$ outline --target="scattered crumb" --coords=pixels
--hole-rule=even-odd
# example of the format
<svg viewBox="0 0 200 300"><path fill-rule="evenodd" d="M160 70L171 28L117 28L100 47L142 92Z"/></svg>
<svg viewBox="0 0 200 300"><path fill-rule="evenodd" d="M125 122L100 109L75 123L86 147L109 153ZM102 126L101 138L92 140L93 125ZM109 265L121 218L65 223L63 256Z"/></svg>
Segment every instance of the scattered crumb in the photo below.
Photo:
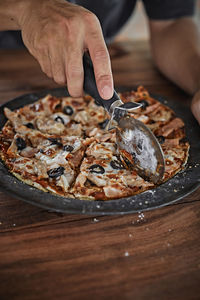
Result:
<svg viewBox="0 0 200 300"><path fill-rule="evenodd" d="M16 225L14 222L13 226L15 227Z"/></svg>
<svg viewBox="0 0 200 300"><path fill-rule="evenodd" d="M176 188L175 190L174 188L174 192L177 192Z"/></svg>
<svg viewBox="0 0 200 300"><path fill-rule="evenodd" d="M100 221L96 218L94 218L93 221L95 223L99 222Z"/></svg>
<svg viewBox="0 0 200 300"><path fill-rule="evenodd" d="M129 252L127 250L124 254L125 257L128 257L129 256Z"/></svg>
<svg viewBox="0 0 200 300"><path fill-rule="evenodd" d="M0 222L0 225L2 225L2 222Z"/></svg>
<svg viewBox="0 0 200 300"><path fill-rule="evenodd" d="M168 229L169 233L170 232L174 231L172 229Z"/></svg>
<svg viewBox="0 0 200 300"><path fill-rule="evenodd" d="M169 247L172 245L168 242L167 245Z"/></svg>
<svg viewBox="0 0 200 300"><path fill-rule="evenodd" d="M129 237L132 238L134 236L131 234L129 234Z"/></svg>
<svg viewBox="0 0 200 300"><path fill-rule="evenodd" d="M100 208L100 205L98 204L97 203L96 208Z"/></svg>
<svg viewBox="0 0 200 300"><path fill-rule="evenodd" d="M143 213L139 213L138 215L139 219L143 220L144 218L144 214Z"/></svg>
<svg viewBox="0 0 200 300"><path fill-rule="evenodd" d="M144 228L147 230L145 231L149 231L149 228L148 227Z"/></svg>
<svg viewBox="0 0 200 300"><path fill-rule="evenodd" d="M144 222L145 221L145 217L143 213L139 212L138 215L138 219L136 221L137 223Z"/></svg>

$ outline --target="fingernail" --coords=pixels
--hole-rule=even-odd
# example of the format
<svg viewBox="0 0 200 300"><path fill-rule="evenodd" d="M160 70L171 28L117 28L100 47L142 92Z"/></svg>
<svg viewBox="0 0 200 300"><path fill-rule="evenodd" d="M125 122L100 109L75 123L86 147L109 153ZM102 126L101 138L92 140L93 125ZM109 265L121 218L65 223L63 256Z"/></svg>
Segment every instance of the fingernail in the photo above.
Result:
<svg viewBox="0 0 200 300"><path fill-rule="evenodd" d="M107 85L105 85L102 89L102 94L104 99L110 99L112 97L113 93L112 89Z"/></svg>

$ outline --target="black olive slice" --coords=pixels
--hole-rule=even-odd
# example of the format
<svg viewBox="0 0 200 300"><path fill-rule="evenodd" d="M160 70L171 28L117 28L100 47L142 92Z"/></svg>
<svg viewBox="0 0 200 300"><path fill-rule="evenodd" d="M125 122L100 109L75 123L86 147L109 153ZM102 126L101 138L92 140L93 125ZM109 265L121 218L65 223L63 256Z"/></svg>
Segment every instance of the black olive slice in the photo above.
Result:
<svg viewBox="0 0 200 300"><path fill-rule="evenodd" d="M60 111L61 109L61 104L59 103L55 106L54 111Z"/></svg>
<svg viewBox="0 0 200 300"><path fill-rule="evenodd" d="M34 125L30 122L24 125L26 126L26 127L31 129L35 129Z"/></svg>
<svg viewBox="0 0 200 300"><path fill-rule="evenodd" d="M114 169L124 169L124 167L121 161L117 160L112 160L110 163L111 167Z"/></svg>
<svg viewBox="0 0 200 300"><path fill-rule="evenodd" d="M74 149L74 147L70 145L64 145L63 148L64 151L72 152Z"/></svg>
<svg viewBox="0 0 200 300"><path fill-rule="evenodd" d="M89 169L91 173L94 173L101 174L105 173L105 169L100 165L99 164L95 164L91 166L90 165Z"/></svg>
<svg viewBox="0 0 200 300"><path fill-rule="evenodd" d="M149 107L149 103L145 100L140 100L142 101L137 102L142 104L142 108L145 109L148 105Z"/></svg>
<svg viewBox="0 0 200 300"><path fill-rule="evenodd" d="M64 125L65 124L63 118L59 116L58 115L55 119L55 121L63 124Z"/></svg>
<svg viewBox="0 0 200 300"><path fill-rule="evenodd" d="M73 108L70 106L66 106L63 108L63 112L67 115L72 115L74 112Z"/></svg>
<svg viewBox="0 0 200 300"><path fill-rule="evenodd" d="M143 140L139 139L138 144L137 142L137 147L140 148L138 149L142 151L143 147L142 148L143 144Z"/></svg>
<svg viewBox="0 0 200 300"><path fill-rule="evenodd" d="M156 137L160 144L163 144L165 141L165 137L161 135L162 136L156 136Z"/></svg>
<svg viewBox="0 0 200 300"><path fill-rule="evenodd" d="M94 102L97 106L101 106L102 105L98 102L99 101L95 99Z"/></svg>
<svg viewBox="0 0 200 300"><path fill-rule="evenodd" d="M48 172L47 170L47 173L50 178L56 178L62 175L63 175L65 169L63 168L65 167L60 167L52 169L51 168Z"/></svg>
<svg viewBox="0 0 200 300"><path fill-rule="evenodd" d="M48 138L48 139L51 143L51 145L54 145L63 146L62 143L61 143L59 138Z"/></svg>
<svg viewBox="0 0 200 300"><path fill-rule="evenodd" d="M98 124L101 129L105 129L109 121L109 119L107 119L102 122L98 123Z"/></svg>
<svg viewBox="0 0 200 300"><path fill-rule="evenodd" d="M20 137L17 137L16 141L17 149L20 150L24 150L22 149L26 148L26 143L24 139Z"/></svg>
<svg viewBox="0 0 200 300"><path fill-rule="evenodd" d="M132 152L131 154L134 161L136 163L137 160L135 152Z"/></svg>

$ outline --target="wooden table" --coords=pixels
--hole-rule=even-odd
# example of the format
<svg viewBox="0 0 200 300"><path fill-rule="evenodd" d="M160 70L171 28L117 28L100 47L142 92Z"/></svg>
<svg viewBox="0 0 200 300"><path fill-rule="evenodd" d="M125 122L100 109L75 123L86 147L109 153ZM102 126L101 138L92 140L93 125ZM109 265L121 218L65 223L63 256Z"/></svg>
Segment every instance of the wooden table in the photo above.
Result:
<svg viewBox="0 0 200 300"><path fill-rule="evenodd" d="M10 197L2 192L0 194L0 299L71 299L163 299L188 299L200 299L200 188L197 191L176 204L139 215L111 216L93 217L81 215L64 215L46 211ZM162 76L153 66L147 42L126 42L122 44L116 44L111 48L115 85L131 87L141 84L148 88L151 92L173 97L176 101L184 101L187 106L190 98ZM58 86L40 72L39 64L24 50L14 51L0 51L0 104L21 94L44 89Z"/></svg>

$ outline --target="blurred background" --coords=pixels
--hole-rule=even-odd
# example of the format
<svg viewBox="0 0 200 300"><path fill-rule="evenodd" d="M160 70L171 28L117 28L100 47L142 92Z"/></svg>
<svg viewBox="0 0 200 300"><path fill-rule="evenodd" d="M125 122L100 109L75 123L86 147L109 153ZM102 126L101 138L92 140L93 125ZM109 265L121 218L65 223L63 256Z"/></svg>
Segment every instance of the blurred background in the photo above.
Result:
<svg viewBox="0 0 200 300"><path fill-rule="evenodd" d="M121 31L119 35L117 36L117 40L129 39L140 40L146 40L148 39L148 35L147 18L146 18L142 2L138 0L136 7L136 8L132 16L124 27ZM196 10L196 14L195 17L196 21L199 25L199 29L200 27L200 0L197 0ZM133 27L134 29L134 35L133 32Z"/></svg>

